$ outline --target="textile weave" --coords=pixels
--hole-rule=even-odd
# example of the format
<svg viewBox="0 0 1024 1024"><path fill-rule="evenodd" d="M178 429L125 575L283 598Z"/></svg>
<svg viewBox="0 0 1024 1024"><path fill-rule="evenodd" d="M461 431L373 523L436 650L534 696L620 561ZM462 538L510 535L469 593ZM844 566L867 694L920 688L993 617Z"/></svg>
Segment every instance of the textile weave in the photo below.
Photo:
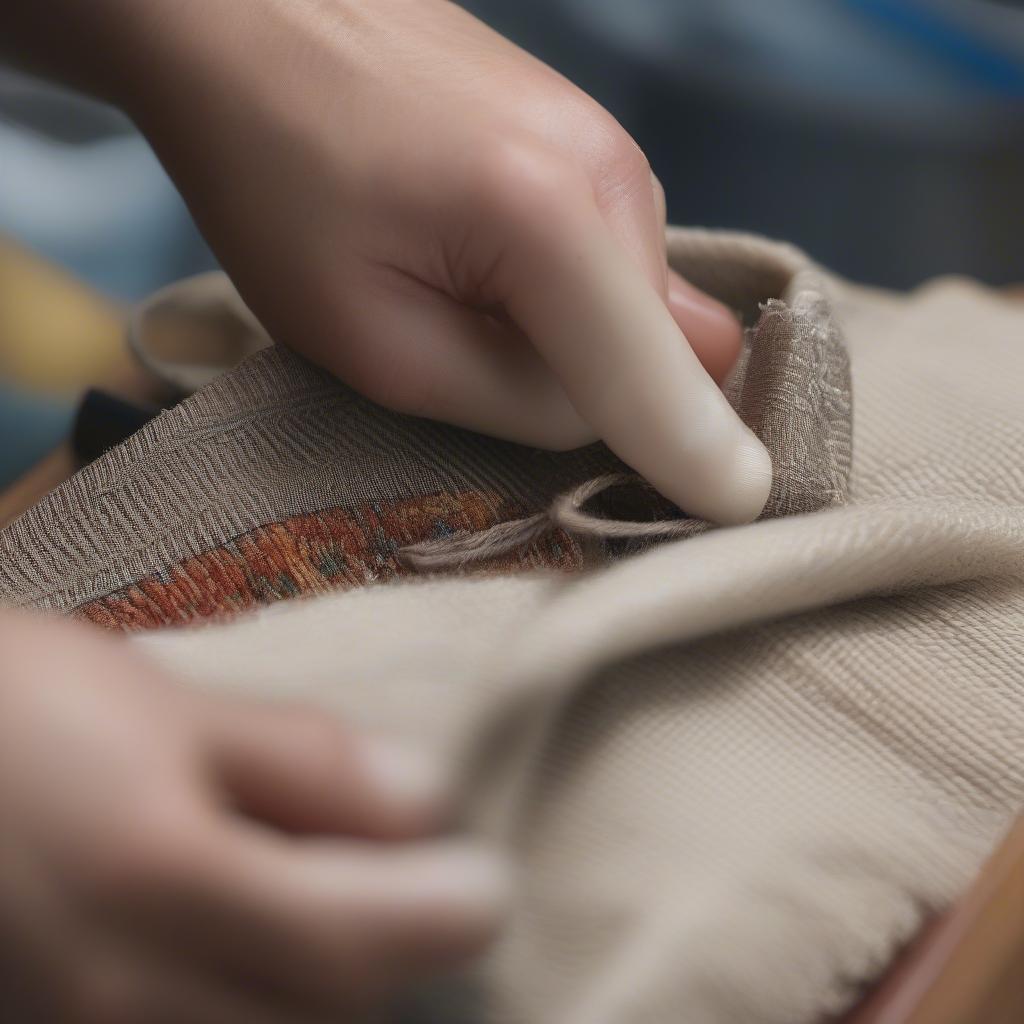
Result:
<svg viewBox="0 0 1024 1024"><path fill-rule="evenodd" d="M514 920L500 943L468 980L424 996L413 1020L501 1024L816 1024L847 1006L908 938L963 890L1024 800L1024 317L1020 305L965 281L942 281L904 298L867 290L819 274L792 250L753 239L682 231L671 238L676 267L741 310L752 327L772 314L771 296L786 302L777 324L803 309L822 347L840 322L848 342L857 410L850 447L846 399L820 367L805 394L794 384L764 406L797 473L777 464L776 519L665 543L580 574L531 571L386 582L273 605L226 624L142 633L129 641L195 686L275 699L302 699L425 748L447 769L466 827L503 845L518 863L521 885ZM528 513L608 467L599 447L561 457L501 446L501 485L471 434L353 410L355 399L282 352L250 360L86 472L0 536L3 598L69 612L293 516L333 516L357 490L364 504L423 500L426 479L440 494L501 494L508 505L487 505L489 517ZM802 451L798 417L823 410L823 450ZM818 482L815 512L796 505L801 472ZM396 457L364 457L385 435Z"/></svg>

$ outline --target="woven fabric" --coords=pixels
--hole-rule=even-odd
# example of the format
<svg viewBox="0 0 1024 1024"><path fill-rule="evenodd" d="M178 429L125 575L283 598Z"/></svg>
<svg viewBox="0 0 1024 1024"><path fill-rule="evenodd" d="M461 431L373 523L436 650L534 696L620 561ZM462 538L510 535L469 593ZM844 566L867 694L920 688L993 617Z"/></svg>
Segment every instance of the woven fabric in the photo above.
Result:
<svg viewBox="0 0 1024 1024"><path fill-rule="evenodd" d="M903 299L831 283L850 346L857 408L849 505L672 542L582 578L499 577L374 587L273 609L222 628L148 633L135 642L199 686L316 702L361 725L395 732L432 750L457 780L468 824L508 848L520 868L521 893L512 927L468 987L429 995L418 1019L533 1024L819 1024L846 1007L925 921L961 894L1024 801L1024 405L1024 310L963 281L950 280Z"/></svg>
<svg viewBox="0 0 1024 1024"><path fill-rule="evenodd" d="M1019 306L965 282L942 282L903 299L821 278L794 250L750 239L687 232L673 237L674 262L691 280L728 300L757 332L743 380L756 390L756 354L777 337L772 396L743 410L782 439L773 510L799 513L662 544L587 573L508 572L363 586L264 609L220 626L146 632L130 640L196 686L316 702L359 725L390 731L427 747L450 771L467 827L505 845L520 866L521 894L510 930L470 980L425 997L413 1020L505 1024L815 1024L847 1004L925 919L957 897L1024 799L1024 405L1024 315ZM312 532L379 537L374 504L423 500L425 480L442 495L470 495L488 514L455 522L481 525L540 508L563 489L609 469L600 448L558 457L504 446L500 484L473 435L368 411L345 418L356 400L295 359L267 352L244 364L92 468L0 536L4 598L70 612L148 580L174 581L174 565L244 542L292 516L287 543L299 545L310 515L332 520ZM841 355L799 379L800 358L784 340L804 312L819 352L834 353L832 322L844 325L857 405L851 457ZM276 565L252 575L254 604L288 591ZM390 579L356 552L346 571L368 582ZM800 505L802 481L812 481L816 512ZM383 438L401 454L363 455ZM403 537L418 538L425 522L411 515ZM324 573L321 548L303 571ZM174 607L179 618L197 618L199 605ZM277 581L273 596L256 596L262 580ZM800 448L812 422L821 444Z"/></svg>
<svg viewBox="0 0 1024 1024"><path fill-rule="evenodd" d="M109 628L144 628L189 622L295 596L395 579L411 572L398 555L403 546L477 532L544 511L558 494L600 475L627 469L603 444L569 453L542 452L380 409L283 348L263 349L81 472L0 534L0 602L77 613ZM848 359L817 272L795 249L734 236L678 231L671 239L672 260L681 272L704 277L750 321L745 358L729 386L729 398L772 453L775 479L764 517L808 512L843 502L849 473L851 404ZM556 529L481 566L482 570L579 569L584 561L581 544ZM174 305L179 322L189 311L228 324L240 302L225 278L186 282ZM635 479L615 500L650 521L685 515ZM606 545L599 556L633 552L644 545ZM144 318L135 317L135 338L145 337ZM707 525L691 520L687 533L701 532Z"/></svg>

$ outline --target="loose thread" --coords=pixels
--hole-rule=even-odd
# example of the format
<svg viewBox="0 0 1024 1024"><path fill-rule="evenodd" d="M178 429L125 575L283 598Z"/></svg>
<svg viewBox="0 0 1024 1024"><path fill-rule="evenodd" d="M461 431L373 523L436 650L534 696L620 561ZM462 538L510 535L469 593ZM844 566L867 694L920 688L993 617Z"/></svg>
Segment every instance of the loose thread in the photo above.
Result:
<svg viewBox="0 0 1024 1024"><path fill-rule="evenodd" d="M467 564L492 559L532 543L550 530L553 525L546 511L526 518L499 523L484 530L421 542L403 547L397 554L401 563L418 572L455 568Z"/></svg>
<svg viewBox="0 0 1024 1024"><path fill-rule="evenodd" d="M529 545L553 529L561 529L573 536L610 539L689 537L707 527L703 521L686 518L645 522L609 519L586 512L585 505L603 492L615 486L648 485L638 476L620 473L604 475L590 480L557 497L546 511L525 518L500 523L483 530L420 542L400 549L397 555L402 564L415 571L424 572L456 568L492 559Z"/></svg>

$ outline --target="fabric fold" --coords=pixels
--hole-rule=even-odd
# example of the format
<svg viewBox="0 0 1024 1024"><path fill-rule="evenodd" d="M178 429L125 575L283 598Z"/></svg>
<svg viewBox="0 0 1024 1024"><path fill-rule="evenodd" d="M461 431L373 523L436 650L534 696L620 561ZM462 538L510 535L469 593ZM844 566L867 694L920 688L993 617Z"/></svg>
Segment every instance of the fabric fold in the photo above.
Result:
<svg viewBox="0 0 1024 1024"><path fill-rule="evenodd" d="M640 487L616 487L594 503L593 480L628 472L599 447L555 456L379 411L284 350L268 349L241 363L73 479L0 534L0 601L82 616L113 629L142 631L128 640L189 685L251 697L307 701L353 724L420 745L450 776L464 828L507 849L522 879L514 916L498 947L450 991L425 993L410 1020L482 1024L819 1024L850 1005L905 941L960 894L1024 800L1024 405L1024 307L966 281L940 281L904 298L859 288L827 276L791 247L739 236L685 230L670 237L674 266L743 314L751 344L729 394L770 446L777 468L772 520L706 533ZM404 546L476 536L533 517L545 528L469 574L410 575L399 559ZM602 536L607 522L655 527L660 539ZM663 522L690 535L664 539ZM552 517L562 495L580 498Z"/></svg>
<svg viewBox="0 0 1024 1024"><path fill-rule="evenodd" d="M486 571L545 568L569 571L641 549L667 537L696 535L709 527L663 499L600 444L569 453L541 452L381 409L285 349L256 346L258 350L223 374L93 464L0 533L0 601L32 607L73 611L109 628L151 628L229 614L281 599L400 578L418 571L457 571L479 562ZM765 443L773 459L774 485L763 517L797 514L843 503L850 469L852 403L847 355L819 270L793 248L744 236L675 229L668 239L673 265L703 282L750 319L746 350L726 390L734 407ZM224 276L206 275L163 291L133 317L132 342L169 381L184 387L197 363L192 346L177 369L160 354L159 314L193 325L199 337L225 336L210 349L207 372L219 355L250 351L235 336L252 337L251 317ZM594 501L588 528L576 530L567 516L552 516L560 496L609 473L625 477L607 508ZM641 529L603 527L600 520L626 520L638 514Z"/></svg>

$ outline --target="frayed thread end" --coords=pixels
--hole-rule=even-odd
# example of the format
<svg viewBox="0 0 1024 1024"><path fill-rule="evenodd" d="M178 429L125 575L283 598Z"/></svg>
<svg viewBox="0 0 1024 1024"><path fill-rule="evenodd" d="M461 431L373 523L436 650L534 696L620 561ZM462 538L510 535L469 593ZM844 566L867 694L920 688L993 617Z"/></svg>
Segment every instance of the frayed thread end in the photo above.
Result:
<svg viewBox="0 0 1024 1024"><path fill-rule="evenodd" d="M416 572L430 572L457 569L470 564L491 560L534 543L552 529L560 529L575 537L609 539L664 539L691 536L707 528L706 522L686 518L641 522L617 520L596 516L585 511L585 504L612 487L643 484L642 477L621 473L604 475L590 480L557 497L546 511L524 518L501 523L484 530L421 542L401 548L398 553L400 563Z"/></svg>

